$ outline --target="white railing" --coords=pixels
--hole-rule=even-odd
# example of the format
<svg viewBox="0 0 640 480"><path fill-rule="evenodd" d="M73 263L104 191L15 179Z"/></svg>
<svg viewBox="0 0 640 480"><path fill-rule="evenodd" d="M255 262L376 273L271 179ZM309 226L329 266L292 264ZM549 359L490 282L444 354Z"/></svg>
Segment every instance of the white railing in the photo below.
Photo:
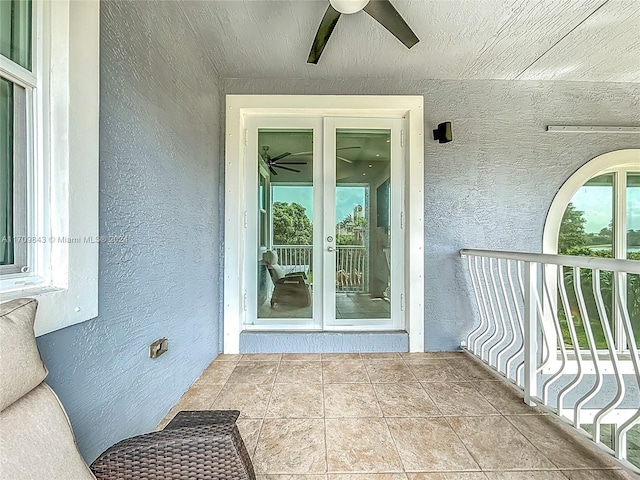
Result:
<svg viewBox="0 0 640 480"><path fill-rule="evenodd" d="M629 431L640 423L640 365L637 338L640 334L640 261L464 249L460 253L467 263L473 303L477 309L479 324L469 335L463 347L523 389L526 404L538 405L555 413L577 429L588 428L593 441L620 460L622 464L636 472L640 469L627 461L627 439ZM601 442L601 426L611 424L616 435L611 449ZM639 426L632 431L640 435Z"/></svg>
<svg viewBox="0 0 640 480"><path fill-rule="evenodd" d="M336 254L336 292L350 292L365 293L369 291L368 258L367 259L368 252L367 248L363 246L338 246Z"/></svg>
<svg viewBox="0 0 640 480"><path fill-rule="evenodd" d="M312 270L313 252L313 247L309 245L274 245L273 248L278 257L278 263L283 269L285 273L298 272L303 272L307 275Z"/></svg>
<svg viewBox="0 0 640 480"><path fill-rule="evenodd" d="M369 291L368 258L368 249L363 246L337 246L336 257L336 292L356 292L365 293ZM278 256L278 262L285 272L303 271L308 275L312 269L313 247L309 245L274 245L273 249Z"/></svg>

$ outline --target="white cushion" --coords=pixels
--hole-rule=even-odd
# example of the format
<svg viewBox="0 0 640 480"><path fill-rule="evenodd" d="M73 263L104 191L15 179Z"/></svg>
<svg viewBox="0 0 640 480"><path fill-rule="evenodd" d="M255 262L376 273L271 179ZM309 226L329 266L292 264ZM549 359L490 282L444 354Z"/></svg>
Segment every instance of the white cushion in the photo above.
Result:
<svg viewBox="0 0 640 480"><path fill-rule="evenodd" d="M45 378L48 372L41 359L35 339L34 326L37 303L36 299L27 299L23 298L0 304L0 411L2 411L18 399L26 394L42 382Z"/></svg>
<svg viewBox="0 0 640 480"><path fill-rule="evenodd" d="M4 480L74 480L95 479L79 452L77 448L72 430L67 416L55 394L45 383L41 384L0 413L0 477Z"/></svg>

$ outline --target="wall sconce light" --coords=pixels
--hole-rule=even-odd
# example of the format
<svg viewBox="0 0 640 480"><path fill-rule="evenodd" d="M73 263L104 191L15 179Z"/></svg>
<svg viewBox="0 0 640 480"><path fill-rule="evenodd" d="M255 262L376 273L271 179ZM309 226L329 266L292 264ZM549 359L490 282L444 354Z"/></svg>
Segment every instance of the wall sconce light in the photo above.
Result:
<svg viewBox="0 0 640 480"><path fill-rule="evenodd" d="M452 141L452 127L451 122L445 122L439 124L437 128L433 130L434 140L438 140L440 144L441 143L447 143Z"/></svg>

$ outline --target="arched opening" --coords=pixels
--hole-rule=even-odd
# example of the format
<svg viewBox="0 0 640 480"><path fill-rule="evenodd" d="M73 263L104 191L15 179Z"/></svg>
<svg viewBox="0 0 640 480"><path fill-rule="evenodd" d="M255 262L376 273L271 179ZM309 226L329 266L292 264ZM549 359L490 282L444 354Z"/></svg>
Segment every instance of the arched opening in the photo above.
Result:
<svg viewBox="0 0 640 480"><path fill-rule="evenodd" d="M627 149L612 152L596 157L575 172L559 190L551 205L545 225L543 240L543 253L596 257L640 260L640 149ZM640 279L638 275L627 275L621 287L621 292L626 301L636 341L640 345ZM601 279L608 317L611 321L614 332L620 332L620 321L613 306L613 292L616 284L610 272L601 272ZM593 305L594 312L589 312L590 321L598 348L606 348L606 343L594 302L587 298L586 305ZM587 297L591 289L591 272L585 271L581 276L582 289ZM572 315L580 323L576 296L570 299ZM565 343L570 343L569 336L565 336L566 320L561 308L559 313ZM616 334L618 351L623 351L627 348L621 336ZM567 285L568 292L573 290L572 285ZM566 278L572 278L568 271Z"/></svg>

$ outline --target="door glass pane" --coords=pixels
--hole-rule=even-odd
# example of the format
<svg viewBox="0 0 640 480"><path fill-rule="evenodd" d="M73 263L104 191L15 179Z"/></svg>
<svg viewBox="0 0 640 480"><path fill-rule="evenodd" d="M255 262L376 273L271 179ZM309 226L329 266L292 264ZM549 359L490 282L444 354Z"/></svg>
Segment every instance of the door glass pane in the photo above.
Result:
<svg viewBox="0 0 640 480"><path fill-rule="evenodd" d="M14 235L13 228L13 149L14 109L13 105L14 93L13 83L0 78L0 193L0 265L10 265L14 263L14 244L12 240Z"/></svg>
<svg viewBox="0 0 640 480"><path fill-rule="evenodd" d="M627 245L627 259L640 260L640 173L627 173L626 205ZM640 347L640 275L630 273L627 277L627 297L628 309L632 324L635 338L637 346Z"/></svg>
<svg viewBox="0 0 640 480"><path fill-rule="evenodd" d="M259 129L257 163L258 171L258 237L258 318L308 318L312 318L313 248L313 130L291 130Z"/></svg>
<svg viewBox="0 0 640 480"><path fill-rule="evenodd" d="M32 69L31 48L31 44L32 4L31 0L2 0L0 3L0 54L20 65L28 70Z"/></svg>
<svg viewBox="0 0 640 480"><path fill-rule="evenodd" d="M336 155L335 226L336 244L335 261L336 283L335 288L336 320L353 319L390 318L391 279L389 263L391 251L390 213L390 181L391 135L389 130L368 130L338 129L336 133Z"/></svg>
<svg viewBox="0 0 640 480"><path fill-rule="evenodd" d="M589 180L575 195L567 207L561 223L558 242L559 254L570 255L613 258L613 236L614 174L605 174ZM607 345L593 293L591 270L582 269L580 281L591 328L598 348L605 349ZM581 348L588 348L587 336L578 304L572 268L564 267L564 279L578 342ZM611 272L601 272L601 289L609 324L613 325L612 309L613 301L613 281ZM567 345L572 345L565 310L560 306L559 317L564 339ZM558 306L563 304L558 298Z"/></svg>

